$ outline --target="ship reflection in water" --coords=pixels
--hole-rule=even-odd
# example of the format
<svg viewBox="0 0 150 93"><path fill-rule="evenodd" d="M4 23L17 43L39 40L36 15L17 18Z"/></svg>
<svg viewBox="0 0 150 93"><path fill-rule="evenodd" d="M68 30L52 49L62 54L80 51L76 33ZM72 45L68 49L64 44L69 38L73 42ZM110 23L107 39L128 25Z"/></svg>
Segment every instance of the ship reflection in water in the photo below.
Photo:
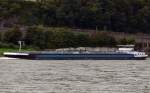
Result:
<svg viewBox="0 0 150 93"><path fill-rule="evenodd" d="M36 60L144 60L149 56L144 52L142 52L134 51L134 45L118 45L119 48L116 50L115 48L114 51L101 51L97 48L95 49L81 48L73 49L75 48L70 49L72 48L62 49L58 49L54 51L42 51L36 52L38 51L34 52L4 52L4 56L8 57L17 58L27 59Z"/></svg>

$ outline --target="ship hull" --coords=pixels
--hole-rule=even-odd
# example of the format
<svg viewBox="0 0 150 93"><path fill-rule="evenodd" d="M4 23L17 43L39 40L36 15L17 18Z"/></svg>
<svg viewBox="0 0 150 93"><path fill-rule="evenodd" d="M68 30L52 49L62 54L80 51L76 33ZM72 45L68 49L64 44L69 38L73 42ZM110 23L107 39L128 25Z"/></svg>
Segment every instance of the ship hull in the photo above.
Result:
<svg viewBox="0 0 150 93"><path fill-rule="evenodd" d="M60 54L55 53L57 54L49 53L28 53L27 55L23 55L20 53L21 54L11 55L13 54L9 55L9 53L8 53L4 55L7 57L18 58L24 59L39 60L144 60L147 58L145 57L134 57L134 55L132 54L116 53L101 53L93 54L95 53L91 54L73 54L65 53L67 54L63 53L64 54L60 53Z"/></svg>

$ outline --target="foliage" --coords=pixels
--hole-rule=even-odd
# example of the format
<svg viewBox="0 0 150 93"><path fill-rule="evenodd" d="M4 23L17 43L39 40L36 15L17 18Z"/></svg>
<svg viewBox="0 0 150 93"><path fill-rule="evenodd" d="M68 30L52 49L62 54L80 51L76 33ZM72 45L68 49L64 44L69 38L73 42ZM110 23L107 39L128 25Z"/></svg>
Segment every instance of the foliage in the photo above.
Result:
<svg viewBox="0 0 150 93"><path fill-rule="evenodd" d="M44 43L45 39L45 36L43 31L44 31L42 27L32 27L28 28L28 31L26 32L25 41L27 45L33 45L35 48L36 46L42 49L46 47L44 47L45 45L45 41Z"/></svg>
<svg viewBox="0 0 150 93"><path fill-rule="evenodd" d="M52 28L44 29L44 28L42 29L38 27L30 27L26 33L25 41L27 45L31 45L39 47L40 49L53 48L59 48L72 47L76 47L83 46L87 45L88 41L87 40L88 36L83 34L76 34L69 30L70 29L58 28Z"/></svg>
<svg viewBox="0 0 150 93"><path fill-rule="evenodd" d="M135 42L135 39L133 38L123 38L119 40L119 44L125 45L128 44L133 44L134 46Z"/></svg>
<svg viewBox="0 0 150 93"><path fill-rule="evenodd" d="M115 46L116 44L116 40L112 37L107 35L103 35L97 34L97 35L93 37L95 38L90 37L90 35L89 34L74 32L69 29L65 28L48 28L46 29L42 27L37 26L39 27L32 27L28 28L28 32L27 30L25 37L25 41L28 46L33 46L37 47L41 49L45 49L58 48L77 47L81 47L96 46Z"/></svg>
<svg viewBox="0 0 150 93"><path fill-rule="evenodd" d="M17 48L18 46L11 43L6 43L0 42L0 48Z"/></svg>
<svg viewBox="0 0 150 93"><path fill-rule="evenodd" d="M0 17L0 23L4 26L12 26L17 24L30 26L37 25L51 26L55 27L62 26L76 28L84 28L95 29L96 27L100 30L109 30L118 31L129 32L133 33L140 32L150 33L149 28L150 30L150 0L37 0L37 2L28 0L0 0L0 12L1 10Z"/></svg>
<svg viewBox="0 0 150 93"><path fill-rule="evenodd" d="M108 35L104 33L99 33L95 34L92 38L93 42L92 42L94 46L99 46L103 47L106 46L111 47L116 45L117 43L115 39L116 38L112 38L114 37Z"/></svg>
<svg viewBox="0 0 150 93"><path fill-rule="evenodd" d="M16 44L19 43L17 42L23 39L23 34L18 27L14 27L16 28L12 28L11 30L5 32L4 35L3 42L7 43L11 43Z"/></svg>

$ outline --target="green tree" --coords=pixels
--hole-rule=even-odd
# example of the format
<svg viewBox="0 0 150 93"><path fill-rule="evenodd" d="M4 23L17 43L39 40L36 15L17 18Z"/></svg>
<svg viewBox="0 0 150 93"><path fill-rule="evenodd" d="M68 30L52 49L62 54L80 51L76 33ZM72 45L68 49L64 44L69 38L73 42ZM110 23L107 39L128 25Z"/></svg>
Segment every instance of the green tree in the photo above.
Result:
<svg viewBox="0 0 150 93"><path fill-rule="evenodd" d="M27 45L29 45L37 47L41 49L42 49L46 48L45 39L45 33L43 27L32 27L28 28L28 31L26 33L25 41Z"/></svg>
<svg viewBox="0 0 150 93"><path fill-rule="evenodd" d="M113 37L106 34L101 33L103 34L99 33L101 34L98 33L96 34L95 35L91 37L93 45L93 46L104 47L104 46L111 47L116 45L116 41L114 37L113 39Z"/></svg>
<svg viewBox="0 0 150 93"><path fill-rule="evenodd" d="M119 40L119 44L125 45L128 44L135 44L135 39L133 38L123 38Z"/></svg>
<svg viewBox="0 0 150 93"><path fill-rule="evenodd" d="M86 47L90 46L91 42L89 36L90 35L80 33L78 34L76 34L75 41L76 44L75 47Z"/></svg>
<svg viewBox="0 0 150 93"><path fill-rule="evenodd" d="M4 34L4 36L3 39L4 37L3 42L4 42L16 44L18 44L18 41L23 40L23 34L18 27L16 27L12 29L8 31L7 30Z"/></svg>

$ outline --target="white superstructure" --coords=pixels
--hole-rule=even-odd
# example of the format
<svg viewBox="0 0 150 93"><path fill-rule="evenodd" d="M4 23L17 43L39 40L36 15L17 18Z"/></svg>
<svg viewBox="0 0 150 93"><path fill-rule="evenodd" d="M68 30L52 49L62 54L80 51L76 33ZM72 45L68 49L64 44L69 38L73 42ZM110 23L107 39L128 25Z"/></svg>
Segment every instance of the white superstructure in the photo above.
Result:
<svg viewBox="0 0 150 93"><path fill-rule="evenodd" d="M129 54L133 54L135 58L136 57L148 57L148 55L144 52L142 52L134 51L134 45L118 45L119 49L118 47L118 52L123 52Z"/></svg>

